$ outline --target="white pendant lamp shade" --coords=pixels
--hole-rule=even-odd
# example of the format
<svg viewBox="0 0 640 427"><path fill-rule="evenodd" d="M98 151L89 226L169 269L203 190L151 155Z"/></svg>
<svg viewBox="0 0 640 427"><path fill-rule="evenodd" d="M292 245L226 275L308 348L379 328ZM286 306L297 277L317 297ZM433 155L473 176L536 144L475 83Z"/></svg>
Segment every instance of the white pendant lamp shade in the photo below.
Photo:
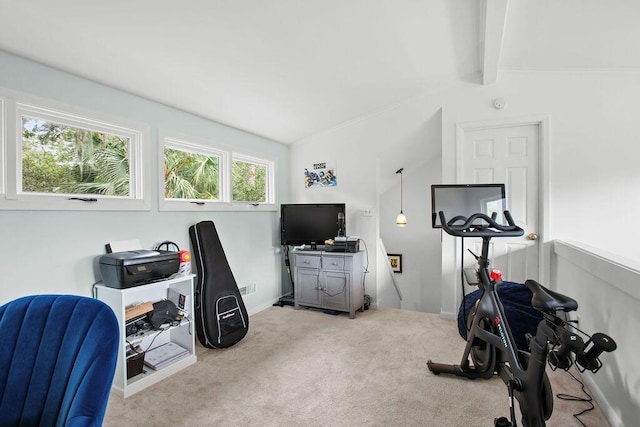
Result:
<svg viewBox="0 0 640 427"><path fill-rule="evenodd" d="M403 183L402 176L403 168L400 168L396 173L396 174L400 174L401 183L400 196L400 212L397 217L396 220L396 225L399 227L405 227L407 224L407 220L405 215L403 212Z"/></svg>

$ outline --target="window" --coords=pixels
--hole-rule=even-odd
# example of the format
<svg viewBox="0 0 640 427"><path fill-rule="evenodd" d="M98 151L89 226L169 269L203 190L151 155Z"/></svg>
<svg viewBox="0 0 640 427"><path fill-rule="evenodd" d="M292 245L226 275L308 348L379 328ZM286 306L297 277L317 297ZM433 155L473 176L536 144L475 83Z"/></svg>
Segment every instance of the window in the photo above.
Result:
<svg viewBox="0 0 640 427"><path fill-rule="evenodd" d="M272 163L255 158L234 153L232 167L232 194L234 202L253 203L273 203L271 195L270 178L273 168Z"/></svg>
<svg viewBox="0 0 640 427"><path fill-rule="evenodd" d="M191 137L179 136L160 131L159 163L164 166L160 168L160 209L180 211L189 210L240 210L244 209L261 210L274 210L274 163L268 160L231 152L231 150L220 147L215 147L207 140Z"/></svg>
<svg viewBox="0 0 640 427"><path fill-rule="evenodd" d="M175 148L165 147L164 155L165 165L165 199L183 199L220 201L220 156L195 153Z"/></svg>
<svg viewBox="0 0 640 427"><path fill-rule="evenodd" d="M58 122L22 115L22 179L21 192L26 193L77 194L119 196L130 197L129 156L130 138L66 125Z"/></svg>
<svg viewBox="0 0 640 427"><path fill-rule="evenodd" d="M146 126L111 118L106 119L94 113L66 106L56 105L51 101L30 99L22 95L17 95L15 100L6 98L7 115L16 125L7 127L6 154L7 182L0 203L0 208L14 209L83 210L149 210L149 198L143 190L143 173L142 160L144 144L148 139L148 130Z"/></svg>
<svg viewBox="0 0 640 427"><path fill-rule="evenodd" d="M170 136L161 131L160 138L162 142L159 149L160 179L160 210L191 210L199 206L212 205L219 205L224 202L226 193L222 176L223 172L227 169L228 155L223 151L208 147L205 142L196 139Z"/></svg>

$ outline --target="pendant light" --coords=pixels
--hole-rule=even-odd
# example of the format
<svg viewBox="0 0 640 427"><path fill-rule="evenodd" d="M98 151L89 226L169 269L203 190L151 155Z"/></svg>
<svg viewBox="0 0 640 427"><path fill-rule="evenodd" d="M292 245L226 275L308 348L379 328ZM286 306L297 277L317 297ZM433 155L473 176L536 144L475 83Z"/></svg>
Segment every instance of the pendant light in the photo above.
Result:
<svg viewBox="0 0 640 427"><path fill-rule="evenodd" d="M401 168L396 171L396 174L400 174L401 185L400 192L400 212L397 217L396 220L396 225L399 227L404 227L407 225L407 221L406 217L403 212L403 178L402 176L403 168Z"/></svg>

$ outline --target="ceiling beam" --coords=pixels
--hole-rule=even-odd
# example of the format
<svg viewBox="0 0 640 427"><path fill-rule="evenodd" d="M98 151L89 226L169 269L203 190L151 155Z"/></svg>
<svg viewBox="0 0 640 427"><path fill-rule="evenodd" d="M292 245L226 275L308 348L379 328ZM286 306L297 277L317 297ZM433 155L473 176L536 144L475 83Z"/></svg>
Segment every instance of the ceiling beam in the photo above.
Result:
<svg viewBox="0 0 640 427"><path fill-rule="evenodd" d="M505 32L508 0L485 0L484 4L483 29L482 40L483 38L481 57L483 62L482 75L484 85L495 83L497 82L503 38Z"/></svg>

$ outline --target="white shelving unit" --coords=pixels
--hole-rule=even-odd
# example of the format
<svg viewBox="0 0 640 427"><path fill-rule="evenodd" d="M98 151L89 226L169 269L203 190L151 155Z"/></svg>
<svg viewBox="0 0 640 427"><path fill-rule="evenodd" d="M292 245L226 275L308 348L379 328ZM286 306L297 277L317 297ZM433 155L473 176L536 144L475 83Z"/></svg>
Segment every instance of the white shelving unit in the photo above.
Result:
<svg viewBox="0 0 640 427"><path fill-rule="evenodd" d="M186 276L157 282L125 289L118 289L105 286L101 284L96 285L96 297L110 306L116 315L120 328L120 346L112 390L126 398L158 382L195 363L197 359L195 352L195 325L193 321L193 275ZM167 292L169 288L175 289L188 297L188 316L182 319L180 324L161 331L152 331L130 337L126 337L125 320L125 309L132 305L147 302L155 302L167 298ZM157 370L144 366L143 373L127 379L127 358L126 353L127 341L139 345L143 350L147 351L169 342L173 342L188 350L188 353L167 366Z"/></svg>

